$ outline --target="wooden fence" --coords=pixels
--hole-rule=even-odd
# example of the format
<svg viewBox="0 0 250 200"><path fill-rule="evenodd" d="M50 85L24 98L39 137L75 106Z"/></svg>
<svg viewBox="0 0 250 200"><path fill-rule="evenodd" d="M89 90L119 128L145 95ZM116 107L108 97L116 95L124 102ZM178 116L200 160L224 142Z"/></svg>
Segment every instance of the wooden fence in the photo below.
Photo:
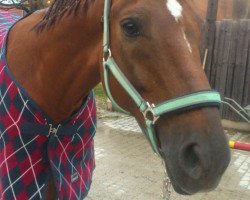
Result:
<svg viewBox="0 0 250 200"><path fill-rule="evenodd" d="M250 19L232 20L227 20L217 21L216 18L218 0L214 1L211 1L208 9L208 13L204 39L203 42L203 50L207 48L208 52L205 68L205 71L213 88L219 91L222 95L224 97L232 98L243 107L250 105ZM223 106L222 113L223 118L235 121L241 120L233 111L226 106Z"/></svg>

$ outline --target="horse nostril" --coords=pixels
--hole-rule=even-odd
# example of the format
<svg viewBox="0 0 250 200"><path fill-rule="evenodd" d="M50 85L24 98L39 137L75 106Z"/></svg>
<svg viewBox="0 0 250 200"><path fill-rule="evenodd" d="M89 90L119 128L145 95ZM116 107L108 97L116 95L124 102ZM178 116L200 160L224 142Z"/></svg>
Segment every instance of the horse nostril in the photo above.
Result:
<svg viewBox="0 0 250 200"><path fill-rule="evenodd" d="M180 160L179 159L181 167L187 175L188 175L193 179L199 179L202 175L204 168L204 160L202 157L201 152L201 148L196 144L190 144L192 145L185 146L185 147L181 149Z"/></svg>

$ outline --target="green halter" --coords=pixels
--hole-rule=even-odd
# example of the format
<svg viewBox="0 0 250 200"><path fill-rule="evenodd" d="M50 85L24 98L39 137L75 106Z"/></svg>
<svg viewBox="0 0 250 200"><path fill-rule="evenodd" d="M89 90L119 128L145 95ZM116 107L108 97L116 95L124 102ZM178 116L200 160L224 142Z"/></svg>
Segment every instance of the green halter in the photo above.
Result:
<svg viewBox="0 0 250 200"><path fill-rule="evenodd" d="M106 91L108 96L112 103L115 107L123 112L128 113L117 104L112 96L109 85L109 72L113 73L112 74L129 96L135 103L140 111L143 115L145 119L145 128L143 131L152 147L155 153L162 157L161 151L158 146L154 126L160 116L168 113L179 112L183 112L192 109L201 107L216 106L220 107L221 101L220 95L218 92L211 90L204 91L200 91L184 96L169 100L157 105L151 104L145 101L129 81L125 76L116 63L111 53L110 46L110 41L109 16L111 5L111 0L105 0L104 11L104 23L103 50L104 56L103 60L104 74L104 82ZM105 55L107 55L107 59L105 59Z"/></svg>

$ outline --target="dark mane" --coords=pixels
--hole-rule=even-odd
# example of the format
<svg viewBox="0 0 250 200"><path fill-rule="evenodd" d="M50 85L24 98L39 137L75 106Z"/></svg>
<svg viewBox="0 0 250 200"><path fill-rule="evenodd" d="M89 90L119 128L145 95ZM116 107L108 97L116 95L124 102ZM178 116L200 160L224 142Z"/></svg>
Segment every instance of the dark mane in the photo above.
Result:
<svg viewBox="0 0 250 200"><path fill-rule="evenodd" d="M36 30L41 31L50 27L56 24L56 22L66 15L74 15L78 13L81 10L86 12L88 8L89 3L94 0L54 0L54 1L51 6L50 6L43 19L39 22L35 28Z"/></svg>

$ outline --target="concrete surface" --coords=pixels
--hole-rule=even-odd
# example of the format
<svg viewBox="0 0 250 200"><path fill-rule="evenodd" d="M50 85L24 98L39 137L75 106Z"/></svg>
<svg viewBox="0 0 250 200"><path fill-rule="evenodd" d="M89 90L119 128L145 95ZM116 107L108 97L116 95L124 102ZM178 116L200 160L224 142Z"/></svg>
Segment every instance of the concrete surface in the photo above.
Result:
<svg viewBox="0 0 250 200"><path fill-rule="evenodd" d="M162 191L163 185L164 169L159 158L155 156L146 140L136 125L133 119L123 116L114 116L110 116L100 117L98 124L98 129L95 138L96 168L94 174L92 186L89 194L86 200L162 200ZM250 152L232 150L232 161L219 186L216 190L212 192L199 194L187 197L179 195L173 192L170 200L250 200ZM228 136L233 139L250 142L250 134L232 133Z"/></svg>

